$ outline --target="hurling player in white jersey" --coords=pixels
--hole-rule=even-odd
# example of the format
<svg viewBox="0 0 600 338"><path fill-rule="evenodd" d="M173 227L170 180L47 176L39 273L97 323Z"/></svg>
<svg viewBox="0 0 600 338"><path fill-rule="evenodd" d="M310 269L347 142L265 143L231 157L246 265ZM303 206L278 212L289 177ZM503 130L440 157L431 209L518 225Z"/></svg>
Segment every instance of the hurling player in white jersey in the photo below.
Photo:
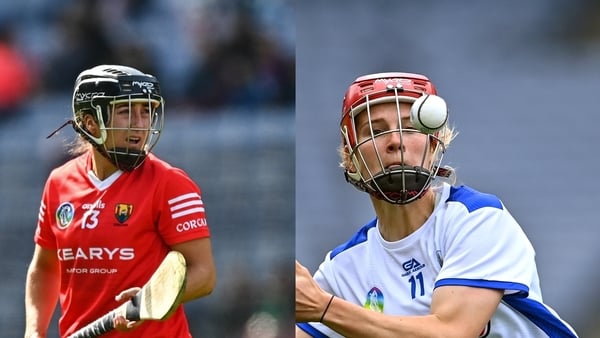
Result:
<svg viewBox="0 0 600 338"><path fill-rule="evenodd" d="M357 231L349 241L330 251L313 277L301 263L296 261L296 337L489 337L577 337L574 329L543 301L536 266L534 249L517 222L497 197L465 186L453 186L454 173L452 168L440 166L444 152L456 133L447 124L448 111L444 100L439 97L432 82L424 75L405 73L379 73L359 77L349 86L343 101L341 127L342 144L340 150L346 180L362 191L369 193L377 217Z"/></svg>

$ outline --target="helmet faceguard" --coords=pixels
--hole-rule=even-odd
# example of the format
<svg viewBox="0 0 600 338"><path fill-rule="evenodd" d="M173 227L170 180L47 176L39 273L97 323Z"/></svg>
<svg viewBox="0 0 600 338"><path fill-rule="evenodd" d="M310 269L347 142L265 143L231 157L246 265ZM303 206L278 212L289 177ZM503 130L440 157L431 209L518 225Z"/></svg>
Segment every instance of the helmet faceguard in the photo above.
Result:
<svg viewBox="0 0 600 338"><path fill-rule="evenodd" d="M428 189L436 176L447 176L451 174L450 169L439 167L448 142L450 141L452 132L445 124L435 131L422 131L413 127L403 126L400 109L400 103L408 103L412 105L423 95L438 95L434 86L426 76L407 73L379 73L359 77L348 88L343 101L341 127L343 164L346 180L360 190L364 191L377 198L395 204L407 204L420 198ZM399 150L402 163L386 166L383 162L380 149L376 146L375 138L398 134L401 146L407 133L419 133L427 135L425 149L418 163L406 163L404 151ZM371 110L373 106L384 103L392 103L396 105L397 128L374 132L372 123ZM359 141L356 120L360 114L366 114L369 122L370 136ZM376 158L369 167L363 153L364 147L371 147ZM444 102L441 108L446 110L441 113L448 114Z"/></svg>
<svg viewBox="0 0 600 338"><path fill-rule="evenodd" d="M102 65L83 71L78 77L75 84L72 106L73 112L73 128L86 139L103 155L118 168L125 171L133 170L142 164L148 154L156 144L162 131L164 118L164 101L161 95L158 81L153 75L145 74L134 68L117 65ZM148 125L140 126L132 124L133 105L142 104L144 109L150 114ZM129 114L127 126L116 126L113 114L116 107L123 107L125 105ZM126 132L126 140L135 139L137 144L133 146L115 146L115 132ZM91 115L99 127L99 135L94 135L85 126L84 121L85 115Z"/></svg>

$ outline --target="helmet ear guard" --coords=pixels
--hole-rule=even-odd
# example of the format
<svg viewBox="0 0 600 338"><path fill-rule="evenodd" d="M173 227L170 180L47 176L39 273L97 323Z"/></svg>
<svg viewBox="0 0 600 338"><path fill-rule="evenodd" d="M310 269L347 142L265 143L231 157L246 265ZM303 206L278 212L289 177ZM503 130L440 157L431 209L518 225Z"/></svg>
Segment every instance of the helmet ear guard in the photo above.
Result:
<svg viewBox="0 0 600 338"><path fill-rule="evenodd" d="M107 136L104 116L106 115L108 120L108 113L105 114L100 104L94 103L94 101L98 101L93 97L90 103L91 109L82 110L74 115L74 119L73 126L74 129L91 143L97 145L103 145L107 138ZM83 121L86 115L90 115L98 125L99 129L100 135L99 137L93 135L85 126Z"/></svg>

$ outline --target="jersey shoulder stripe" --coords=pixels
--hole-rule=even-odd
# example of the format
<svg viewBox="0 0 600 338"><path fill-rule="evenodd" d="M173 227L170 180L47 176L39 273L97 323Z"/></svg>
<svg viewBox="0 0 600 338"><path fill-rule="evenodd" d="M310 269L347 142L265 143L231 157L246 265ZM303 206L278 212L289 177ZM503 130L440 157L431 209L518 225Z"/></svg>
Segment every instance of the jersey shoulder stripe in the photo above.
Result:
<svg viewBox="0 0 600 338"><path fill-rule="evenodd" d="M312 337L315 338L328 338L327 336L316 329L308 323L297 323L296 325L306 333Z"/></svg>
<svg viewBox="0 0 600 338"><path fill-rule="evenodd" d="M525 284L514 282L496 281L480 279L474 280L475 279L453 278L447 278L436 281L433 288L437 288L441 286L468 286L473 287L493 289L504 290L508 290L523 297L528 297L529 293L529 287Z"/></svg>
<svg viewBox="0 0 600 338"><path fill-rule="evenodd" d="M469 187L463 185L463 186L456 187L452 186L450 192L447 202L458 202L462 204L466 207L469 212L472 212L485 207L490 207L499 209L503 209L503 206L499 198L494 195L490 194L483 193Z"/></svg>
<svg viewBox="0 0 600 338"><path fill-rule="evenodd" d="M349 249L357 245L366 241L367 239L367 234L370 229L376 226L377 222L377 219L375 219L370 222L362 227L350 240L334 249L330 255L330 259L333 259L337 255L344 251Z"/></svg>
<svg viewBox="0 0 600 338"><path fill-rule="evenodd" d="M174 219L196 213L201 212L205 212L203 201L198 193L193 192L191 193L187 193L174 198L167 201L169 205L171 214L171 218Z"/></svg>
<svg viewBox="0 0 600 338"><path fill-rule="evenodd" d="M526 317L550 337L578 338L577 336L564 322L551 312L542 304L530 298L524 298L518 294L506 295L502 298L504 302Z"/></svg>

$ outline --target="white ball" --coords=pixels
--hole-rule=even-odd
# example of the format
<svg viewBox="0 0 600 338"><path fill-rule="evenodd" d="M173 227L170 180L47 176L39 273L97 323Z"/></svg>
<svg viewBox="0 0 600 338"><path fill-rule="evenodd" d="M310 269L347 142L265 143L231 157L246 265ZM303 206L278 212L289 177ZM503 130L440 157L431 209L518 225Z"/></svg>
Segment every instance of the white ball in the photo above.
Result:
<svg viewBox="0 0 600 338"><path fill-rule="evenodd" d="M410 119L413 127L425 133L431 134L441 129L446 124L448 117L448 109L446 103L440 96L425 94L416 100L412 105L410 112Z"/></svg>

